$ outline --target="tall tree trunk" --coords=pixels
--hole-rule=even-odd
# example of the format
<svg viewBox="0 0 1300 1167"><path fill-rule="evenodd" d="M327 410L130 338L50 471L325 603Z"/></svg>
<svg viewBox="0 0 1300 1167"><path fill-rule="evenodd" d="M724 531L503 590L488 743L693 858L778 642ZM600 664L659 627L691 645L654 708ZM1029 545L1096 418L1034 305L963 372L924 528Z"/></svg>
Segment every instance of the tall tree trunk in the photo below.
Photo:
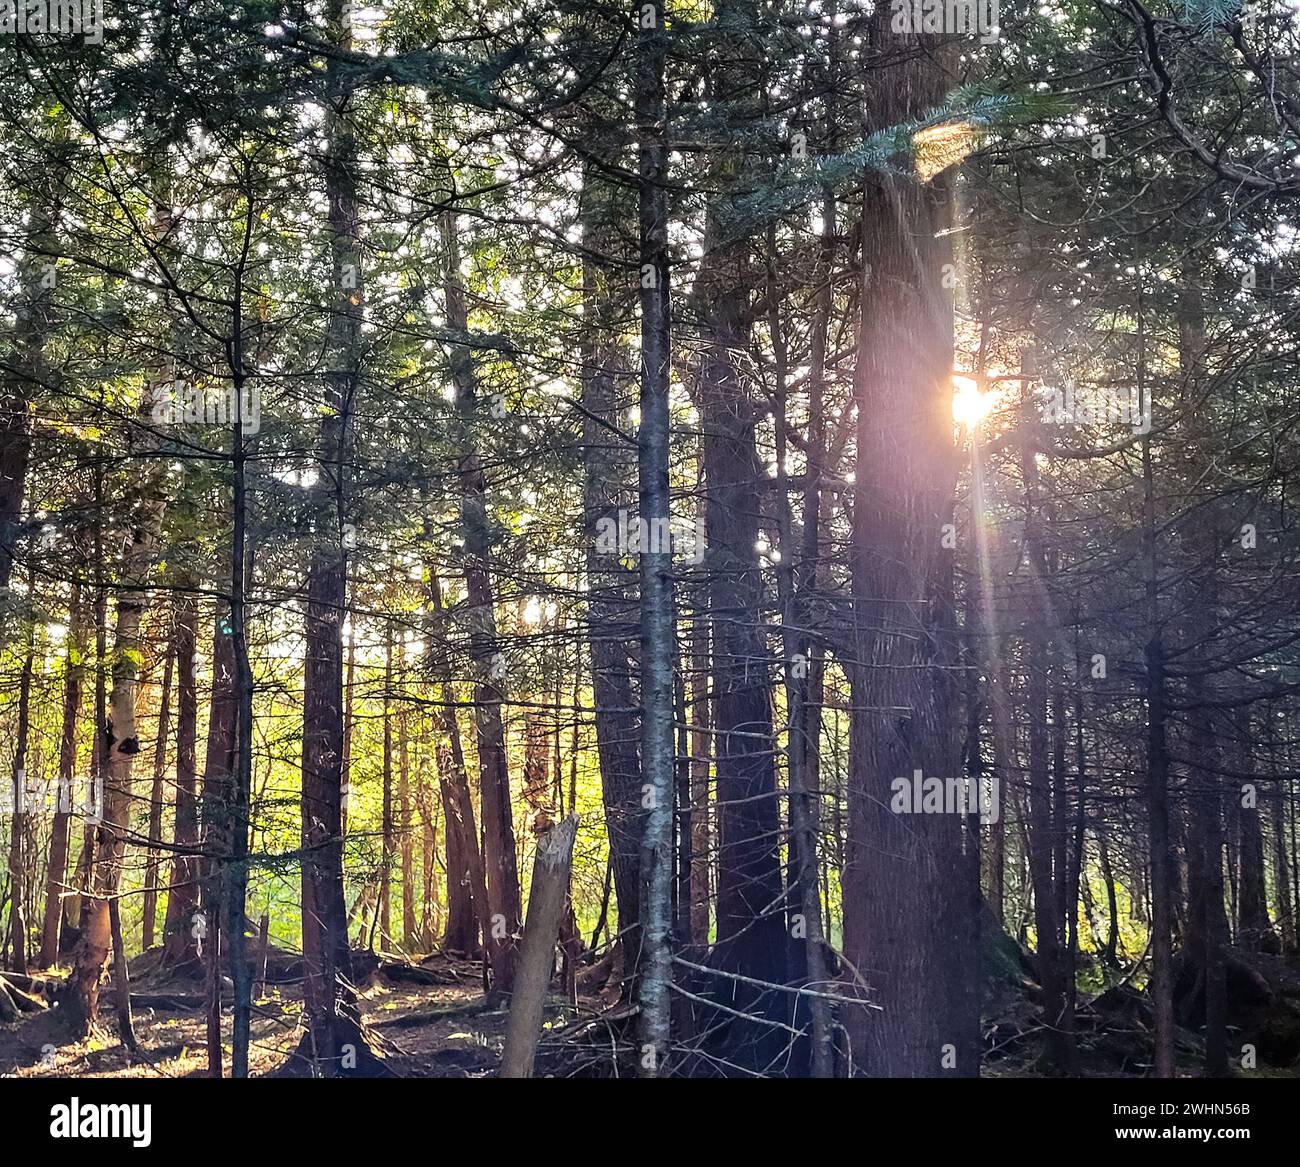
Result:
<svg viewBox="0 0 1300 1167"><path fill-rule="evenodd" d="M108 619L107 587L102 582L109 576L103 541L103 528L97 524L92 538L94 569L100 584L96 589L92 609L95 640L94 731L91 749L91 782L97 800L96 819L83 821L81 846L73 882L75 893L64 898L64 916L60 941L60 957L71 957L80 935L80 919L84 895L89 889L95 849L95 824L103 812L103 791L106 745L103 730L108 718L108 703L106 679L108 667L107 633ZM96 511L100 512L104 504L104 474L101 467L95 475L94 499Z"/></svg>
<svg viewBox="0 0 1300 1167"><path fill-rule="evenodd" d="M670 1042L670 1009L673 852L675 614L671 548L662 540L650 543L640 556L641 602L641 766L645 814L639 861L639 957L635 980L639 1013L639 1075L656 1078L667 1073ZM669 464L669 379L671 355L671 310L667 197L668 161L664 71L666 50L663 0L652 0L641 8L635 81L635 115L638 128L638 169L641 336L640 422L638 433L639 519L650 530L667 531L670 513Z"/></svg>
<svg viewBox="0 0 1300 1167"><path fill-rule="evenodd" d="M181 594L175 612L177 675L176 774L175 811L172 842L174 847L164 931L164 964L171 969L196 973L199 967L194 929L199 900L199 880L201 875L199 806L197 772L197 715L196 654L198 627L198 609L194 597Z"/></svg>
<svg viewBox="0 0 1300 1167"><path fill-rule="evenodd" d="M1172 984L1173 870L1168 799L1169 757L1167 739L1167 705L1164 634L1161 619L1159 588L1159 565L1155 511L1155 488L1150 435L1142 437L1143 511L1143 549L1146 562L1146 598L1150 636L1145 647L1145 694L1148 720L1146 793L1150 873L1152 970L1150 988L1154 1011L1155 1073L1158 1078L1174 1077L1174 1030ZM1138 316L1139 340L1138 380L1140 391L1145 387L1145 337L1143 311L1139 293Z"/></svg>
<svg viewBox="0 0 1300 1167"><path fill-rule="evenodd" d="M455 388L458 424L458 469L471 657L475 665L474 712L477 735L485 870L491 918L493 993L509 994L513 980L517 940L521 925L521 903L511 805L506 739L502 712L505 696L506 661L497 635L492 575L492 541L485 475L473 431L478 419L477 383L470 346L460 343L449 345L452 380ZM448 210L441 218L443 243L446 253L445 296L448 327L457 335L468 335L468 316L461 276L457 215Z"/></svg>
<svg viewBox="0 0 1300 1167"><path fill-rule="evenodd" d="M244 330L241 299L236 294L233 327L234 337L230 352L232 399L237 403L231 425L232 471L232 531L230 547L231 588L228 621L232 642L234 726L233 754L230 770L227 861L223 871L223 894L234 1002L232 1028L232 1077L248 1078L253 984L252 968L247 953L246 924L249 836L252 795L253 682L248 646L246 588L252 573L253 558L247 547L248 506L247 499L247 445L242 410L245 399Z"/></svg>
<svg viewBox="0 0 1300 1167"><path fill-rule="evenodd" d="M1188 842L1189 876L1188 929L1185 944L1203 996L1205 1036L1205 1075L1210 1078L1228 1076L1225 950L1227 926L1224 903L1222 799L1215 767L1220 763L1215 726L1209 708L1193 710L1188 741L1191 756L1204 767L1189 775L1190 803ZM1193 704L1202 704L1210 691L1201 676L1193 677L1189 691Z"/></svg>
<svg viewBox="0 0 1300 1167"><path fill-rule="evenodd" d="M774 349L777 405L776 412L777 507L781 560L777 571L781 598L787 717L787 756L791 864L789 906L790 935L795 939L789 971L814 988L815 994L796 1002L806 1004L811 1023L811 1075L816 1078L830 1078L834 1068L830 1009L825 994L829 983L818 878L818 854L816 793L808 781L808 762L815 746L807 738L807 683L808 639L799 632L802 617L797 594L795 567L797 558L787 476L788 432L787 390L788 362L780 305L780 287L776 274L776 231L772 226L768 234L768 283L769 329Z"/></svg>
<svg viewBox="0 0 1300 1167"><path fill-rule="evenodd" d="M307 581L301 811L306 1032L300 1049L327 1078L374 1063L361 1031L353 990L343 872L342 821L344 728L342 631L347 605L347 553L355 527L349 522L348 481L354 443L353 420L362 356L363 279L357 182L357 146L351 122L351 96L335 57L327 65L330 99L326 115L327 146L324 167L328 206L333 301L329 313L325 399L318 443L319 476L314 499L315 537ZM346 50L352 46L342 0L330 0L327 18L328 37Z"/></svg>
<svg viewBox="0 0 1300 1167"><path fill-rule="evenodd" d="M27 643L20 677L17 726L11 776L14 797L8 866L10 907L10 937L11 963L13 971L22 974L27 973L27 919L26 915L27 841L30 820L27 808L28 788L26 764L31 724L30 708L35 642L35 617L29 617Z"/></svg>
<svg viewBox="0 0 1300 1167"><path fill-rule="evenodd" d="M703 255L693 291L703 345L696 391L701 418L708 539L706 596L711 628L717 846L717 960L724 969L766 982L785 983L788 954L773 727L773 691L764 612L765 589L757 553L762 509L758 490L766 475L759 462L755 430L766 409L751 402L736 361L749 351L752 325L751 288L759 281L750 241L728 233L716 203L707 214ZM748 29L757 17L752 0L725 0L718 8L718 22ZM716 100L733 100L742 65L718 67L713 76ZM737 151L727 151L717 164L719 182L735 182L744 165ZM732 980L730 1004L747 1011L760 1005L751 985ZM765 995L760 1004L764 1012L783 1013L786 994ZM762 1047L782 1039L779 1031L765 1025L751 1035ZM764 1065L769 1056L757 1047L746 1061Z"/></svg>
<svg viewBox="0 0 1300 1167"><path fill-rule="evenodd" d="M1034 901L1034 920L1044 1019L1049 1031L1046 1048L1049 1070L1058 1074L1075 1075L1078 1071L1071 992L1067 981L1064 900L1067 879L1064 848L1064 795L1060 788L1064 753L1063 701L1053 683L1057 619L1049 590L1050 568L1043 545L1042 514L1037 456L1028 443L1022 447L1021 464L1025 493L1025 542L1030 571L1027 580L1027 716L1029 729L1028 854ZM1030 378L1037 373L1030 354L1024 371ZM1052 694L1049 720L1049 690Z"/></svg>
<svg viewBox="0 0 1300 1167"><path fill-rule="evenodd" d="M1294 897L1293 892L1294 885L1288 864L1286 843L1287 805L1283 781L1274 781L1270 796L1271 842L1271 857L1280 933L1284 952L1296 951L1297 945L1297 923L1293 914Z"/></svg>
<svg viewBox="0 0 1300 1167"><path fill-rule="evenodd" d="M433 675L438 687L431 713L435 737L440 791L447 834L448 909L443 948L472 955L480 951L480 935L485 958L490 961L498 952L500 941L493 937L485 868L474 810L451 677L451 666L447 648L447 631L439 579L435 567L429 567L431 624L429 639L433 649Z"/></svg>
<svg viewBox="0 0 1300 1167"><path fill-rule="evenodd" d="M958 774L953 668L956 658L950 533L956 470L951 417L952 311L942 280L950 254L942 229L949 220L947 179L941 174L929 181L868 171L863 183L863 274L855 384L858 432L853 521L853 594L856 644L850 672L854 713L851 725L848 846L844 876L846 960L869 977L871 999L881 1011L849 1008L845 1016L858 1071L877 1076L977 1076L979 1063L978 1000L969 970L977 964L979 885L965 813L893 813L893 783L915 773L945 782ZM868 131L905 122L941 104L949 87L948 45L889 32L889 12L878 9L871 19L872 42L883 53L906 57L878 73L865 108Z"/></svg>
<svg viewBox="0 0 1300 1167"><path fill-rule="evenodd" d="M381 818L381 859L379 885L379 927L382 940L386 946L393 944L391 915L392 879L395 851L395 836L393 790L393 744L392 699L394 644L393 628L390 621L386 634L383 710Z"/></svg>
<svg viewBox="0 0 1300 1167"><path fill-rule="evenodd" d="M10 333L10 354L0 364L0 641L9 610L8 593L18 537L32 444L31 411L39 387L47 380L45 346L50 327L56 269L47 256L56 251L55 227L60 214L61 197L58 188L63 176L61 166L54 173L49 189L33 196L26 223L29 252L20 260L19 295L15 308L16 322ZM65 126L68 119L60 115L59 126Z"/></svg>
<svg viewBox="0 0 1300 1167"><path fill-rule="evenodd" d="M95 831L95 849L88 890L81 903L80 933L63 1006L71 1032L76 1036L86 1036L97 1022L100 979L112 947L108 902L118 893L131 801L131 781L134 758L139 752L134 706L141 649L140 628L166 504L165 487L166 461L150 458L141 478L131 540L120 568L108 719L103 727L104 797L103 817ZM146 410L154 395L146 395ZM166 375L164 385L173 379Z"/></svg>
<svg viewBox="0 0 1300 1167"><path fill-rule="evenodd" d="M619 334L619 322L626 317L632 290L621 286L616 254L622 217L617 189L589 166L584 176L582 207L586 248L583 269L582 381L584 470L584 526L587 532L587 634L590 646L595 728L607 832L621 928L633 928L639 916L638 859L643 820L637 723L629 649L636 637L632 573L620 563L627 549L603 547L598 533L625 518L630 495L631 452L624 449L619 421L625 410L618 388L626 379L628 359ZM628 932L624 943L635 946L635 932Z"/></svg>
<svg viewBox="0 0 1300 1167"><path fill-rule="evenodd" d="M77 732L85 670L84 664L86 612L80 584L74 584L69 607L69 628L67 639L59 762L59 800L52 823L39 965L48 969L58 963L63 910L63 893L67 870L72 802L76 795Z"/></svg>
<svg viewBox="0 0 1300 1167"><path fill-rule="evenodd" d="M410 772L408 707L405 699L405 641L398 644L398 677L403 689L403 695L396 720L398 744L398 799L400 855L402 890L402 948L409 953L418 947L416 917L416 892L414 870L414 839Z"/></svg>
<svg viewBox="0 0 1300 1167"><path fill-rule="evenodd" d="M202 827L202 858L200 864L199 902L187 930L196 955L204 960L210 988L215 977L219 987L221 954L228 954L229 940L224 927L224 877L231 839L232 772L236 746L236 710L234 646L229 623L225 617L217 617L212 652L212 684L203 775L200 819ZM210 1062L214 1077L220 1077L220 1011L218 1000L212 1007L216 1008L215 1029L210 1029Z"/></svg>
<svg viewBox="0 0 1300 1167"><path fill-rule="evenodd" d="M147 853L142 918L142 952L153 948L156 923L158 876L161 860L155 845L162 842L162 820L164 807L163 782L166 764L170 720L171 696L175 657L174 637L167 645L162 686L150 797L149 836L150 845Z"/></svg>

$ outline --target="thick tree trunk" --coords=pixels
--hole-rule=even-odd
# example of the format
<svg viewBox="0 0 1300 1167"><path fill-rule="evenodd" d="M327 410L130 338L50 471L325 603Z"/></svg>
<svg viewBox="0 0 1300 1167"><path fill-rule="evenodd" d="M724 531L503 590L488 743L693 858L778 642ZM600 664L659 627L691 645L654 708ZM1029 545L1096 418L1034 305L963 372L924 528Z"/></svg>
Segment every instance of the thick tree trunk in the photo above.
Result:
<svg viewBox="0 0 1300 1167"><path fill-rule="evenodd" d="M723 969L767 982L782 983L787 979L786 907L780 855L781 819L777 792L770 646L763 616L766 598L757 548L762 510L758 489L766 474L758 459L755 429L766 408L751 401L737 364L751 350L752 289L762 283L747 239L735 239L725 230L716 205L710 207L701 262L694 289L702 346L696 392L702 427L706 528L708 533L706 603L711 629L717 871L717 961ZM743 982L718 982L734 989L729 1002L736 1008L783 1014L787 995L757 995ZM718 10L718 21L745 27L756 18L752 0L725 0ZM746 66L739 60L714 72L714 87L726 100ZM726 185L740 176L741 156L729 150L718 163L718 180ZM753 1034L754 1041L781 1040L780 1031L764 1026ZM757 1048L749 1060L761 1065L768 1058ZM742 42L723 50L727 57L744 51Z"/></svg>
<svg viewBox="0 0 1300 1167"><path fill-rule="evenodd" d="M786 942L772 715L772 687L767 662L771 657L760 615L765 602L755 547L759 536L758 484L764 476L758 462L753 431L760 413L746 399L730 355L748 350L747 324L742 321L745 275L744 253L730 247L704 260L721 286L711 297L704 320L705 351L698 392L704 429L704 468L707 497L707 602L712 621L712 681L718 869L716 902L718 958L725 969L761 980L780 983L786 979ZM697 285L709 286L703 271Z"/></svg>
<svg viewBox="0 0 1300 1167"><path fill-rule="evenodd" d="M19 299L10 310L16 312L16 323L11 332L10 353L0 364L0 639L9 613L8 592L19 534L27 471L32 447L31 410L39 386L47 380L44 349L50 326L54 268L44 256L55 250L54 227L60 213L58 197L34 199L26 223L32 251L21 259Z"/></svg>
<svg viewBox="0 0 1300 1167"><path fill-rule="evenodd" d="M880 1076L977 1076L979 1064L978 999L969 970L976 965L980 897L973 841L965 839L965 813L895 813L891 808L894 780L921 774L946 783L958 776L954 669L956 654L949 531L956 472L951 415L952 321L942 268L951 257L941 232L949 216L947 182L941 174L930 181L869 172L863 182L863 279L855 386L858 432L853 521L853 591L857 650L850 670L853 702L849 776L849 839L844 875L845 951L848 962L869 979L867 994L881 1011L851 1008L845 1014L857 1072ZM869 130L905 122L940 104L949 87L946 46L889 32L889 13L879 10L872 18L873 42L885 53L917 54L882 71L866 112Z"/></svg>
<svg viewBox="0 0 1300 1167"><path fill-rule="evenodd" d="M342 631L347 609L347 554L356 528L350 521L348 480L354 445L353 419L362 357L361 332L364 292L357 183L357 146L351 120L351 101L338 72L338 62L330 59L331 99L326 118L328 141L324 165L329 211L329 240L332 270L324 408L318 441L319 479L314 495L315 540L307 580L301 810L306 1033L300 1048L323 1077L373 1069L375 1061L363 1037L353 991L344 884L342 819L344 730ZM331 0L327 17L330 38L347 50L352 44L341 0Z"/></svg>
<svg viewBox="0 0 1300 1167"><path fill-rule="evenodd" d="M148 461L139 489L140 501L119 578L109 715L101 731L104 735L104 817L95 830L95 851L88 891L81 903L80 933L63 1007L71 1032L78 1037L87 1035L97 1022L99 988L102 973L112 947L108 902L117 895L131 804L131 781L134 758L139 752L134 706L141 648L140 627L166 503L164 494L166 463L159 458Z"/></svg>

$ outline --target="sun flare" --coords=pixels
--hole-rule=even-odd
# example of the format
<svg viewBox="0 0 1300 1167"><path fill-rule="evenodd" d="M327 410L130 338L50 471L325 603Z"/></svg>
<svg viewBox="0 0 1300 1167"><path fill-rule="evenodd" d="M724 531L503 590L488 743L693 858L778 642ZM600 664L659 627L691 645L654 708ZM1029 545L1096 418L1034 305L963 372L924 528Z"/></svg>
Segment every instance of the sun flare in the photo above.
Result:
<svg viewBox="0 0 1300 1167"><path fill-rule="evenodd" d="M955 422L968 430L976 428L988 415L997 402L998 396L997 391L981 391L979 384L975 379L959 374L954 374L951 379L953 387L952 414Z"/></svg>

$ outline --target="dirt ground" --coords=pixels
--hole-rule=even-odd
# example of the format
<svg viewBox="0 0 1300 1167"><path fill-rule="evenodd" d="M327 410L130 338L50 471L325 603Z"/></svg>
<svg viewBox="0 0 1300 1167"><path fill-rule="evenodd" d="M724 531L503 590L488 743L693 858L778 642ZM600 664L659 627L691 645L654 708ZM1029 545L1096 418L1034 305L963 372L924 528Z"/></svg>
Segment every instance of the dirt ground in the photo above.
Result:
<svg viewBox="0 0 1300 1167"><path fill-rule="evenodd" d="M505 1008L486 1006L479 962L437 955L417 962L357 953L359 1005L370 1041L392 1075L419 1078L484 1078L496 1075L506 1022ZM16 1023L0 1024L0 1076L32 1078L207 1077L208 1068L202 984L162 971L157 950L132 961L133 1020L139 1050L126 1050L116 1033L114 989L107 984L100 994L101 1033L89 1040L69 1042L58 1007L24 1014ZM1300 962L1252 953L1231 961L1229 1047L1257 1049L1255 1065L1233 1067L1235 1076L1300 1077ZM1096 998L1080 1001L1077 1028L1081 1072L1088 1077L1141 1077L1151 1072L1151 1007L1144 994L1121 985ZM583 995L575 1006L552 1002L538 1055L538 1076L608 1076L617 1071L612 1053L633 1010L608 999ZM250 1068L253 1077L309 1076L311 1064L296 1052L302 1035L301 979L291 954L282 954L282 970L254 1000ZM1020 976L1014 992L1002 995L984 1025L984 1077L1031 1077L1041 1075L1042 1029L1034 987ZM1197 1076L1203 1052L1194 1018L1180 1019L1176 1051L1181 1073ZM231 1012L228 1004L223 1014L224 1064L228 1071Z"/></svg>
<svg viewBox="0 0 1300 1167"><path fill-rule="evenodd" d="M57 1008L28 1015L15 1024L0 1025L0 1075L22 1077L207 1077L205 1017L197 1001L203 986L157 973L148 953L133 965L133 996L163 999L132 1010L139 1051L134 1055L121 1044L115 1027L113 988L106 985L101 994L102 1035L79 1043L68 1042ZM360 990L360 1010L373 1040L393 1074L412 1077L488 1077L496 1073L507 1013L485 1008L479 964L437 957L413 968L437 984L409 984L376 972ZM309 1074L305 1060L294 1055L300 1038L301 994L297 984L271 984L254 1002L250 1065L253 1077ZM231 1014L228 1006L223 1015L224 1040L229 1043Z"/></svg>

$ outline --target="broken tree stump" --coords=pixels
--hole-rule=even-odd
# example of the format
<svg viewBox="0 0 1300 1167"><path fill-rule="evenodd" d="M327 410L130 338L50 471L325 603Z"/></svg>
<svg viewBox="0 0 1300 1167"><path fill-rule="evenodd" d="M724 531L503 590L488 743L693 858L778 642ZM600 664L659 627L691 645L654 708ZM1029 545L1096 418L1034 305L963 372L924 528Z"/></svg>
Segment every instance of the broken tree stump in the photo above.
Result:
<svg viewBox="0 0 1300 1167"><path fill-rule="evenodd" d="M531 1078L554 960L554 952L569 884L574 842L579 819L577 815L571 815L539 838L527 913L506 1030L500 1078Z"/></svg>

